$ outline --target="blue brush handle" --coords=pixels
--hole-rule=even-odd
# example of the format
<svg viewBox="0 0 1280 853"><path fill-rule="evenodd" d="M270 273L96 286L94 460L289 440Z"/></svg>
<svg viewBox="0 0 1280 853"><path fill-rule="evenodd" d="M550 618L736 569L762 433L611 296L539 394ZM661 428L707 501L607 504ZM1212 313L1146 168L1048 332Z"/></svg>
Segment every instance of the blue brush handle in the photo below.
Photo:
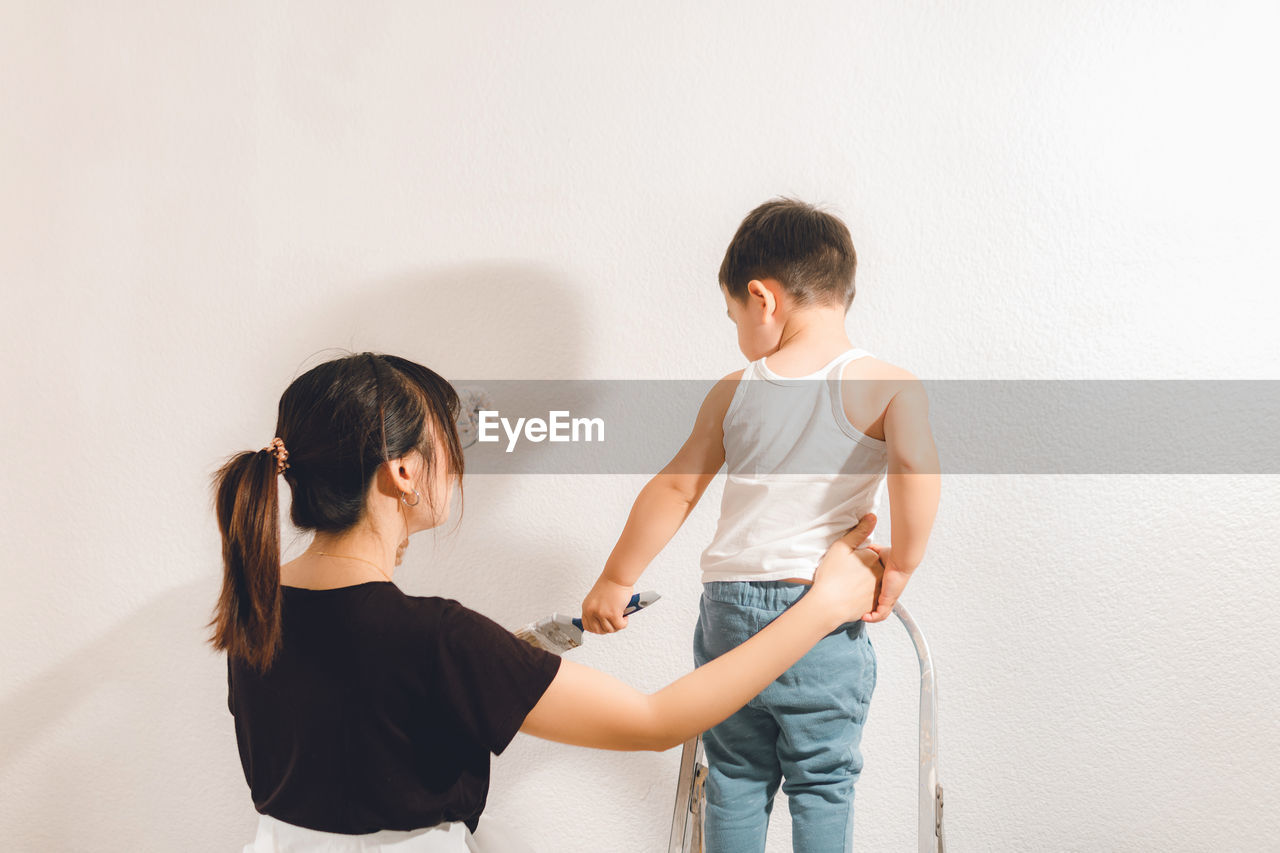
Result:
<svg viewBox="0 0 1280 853"><path fill-rule="evenodd" d="M624 611L623 615L627 616L641 609L657 600L661 597L653 592L634 593ZM583 630L582 618L576 617L571 620L573 625L579 629Z"/></svg>

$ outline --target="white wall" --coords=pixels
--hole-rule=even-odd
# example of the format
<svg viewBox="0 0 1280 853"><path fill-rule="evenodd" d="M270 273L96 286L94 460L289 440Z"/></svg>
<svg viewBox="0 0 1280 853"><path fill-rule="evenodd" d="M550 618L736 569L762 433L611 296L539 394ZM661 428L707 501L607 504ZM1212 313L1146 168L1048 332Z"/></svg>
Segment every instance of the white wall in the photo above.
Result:
<svg viewBox="0 0 1280 853"><path fill-rule="evenodd" d="M714 279L725 244L747 209L777 193L833 204L847 218L861 256L859 294L848 323L855 342L928 378L1280 378L1276 284L1275 9L1263 2L983 2L609 3L8 3L0 14L0 261L3 272L3 590L0 605L0 827L9 850L234 850L254 824L225 703L224 663L201 643L220 571L207 479L223 456L269 442L279 393L326 346L401 352L456 378L713 378L741 364ZM1280 743L1275 720L1280 483L1275 477L949 476L930 556L906 599L933 643L941 685L941 767L953 850L1269 850ZM399 580L412 593L453 595L509 625L574 605L599 571L642 478L478 478L469 483L465 522L455 534L411 547ZM522 739L496 765L492 812L523 825L542 850L665 851L677 754L608 755ZM914 663L899 625L876 626L881 683L867 728L856 832L864 850L912 850L914 826ZM696 606L696 560L714 525L714 492L649 572L666 599L630 631L574 653L649 690L686 671ZM789 849L779 815L769 850Z"/></svg>

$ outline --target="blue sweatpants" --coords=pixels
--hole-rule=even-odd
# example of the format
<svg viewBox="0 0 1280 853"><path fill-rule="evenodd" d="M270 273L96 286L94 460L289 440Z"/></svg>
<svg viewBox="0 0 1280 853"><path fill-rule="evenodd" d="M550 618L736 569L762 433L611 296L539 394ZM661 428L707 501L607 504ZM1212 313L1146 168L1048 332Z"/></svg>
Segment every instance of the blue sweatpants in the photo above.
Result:
<svg viewBox="0 0 1280 853"><path fill-rule="evenodd" d="M788 797L793 827L793 850L808 853L848 853L852 848L854 785L863 767L860 740L876 678L876 658L863 622L849 622L822 639L812 650L740 710L702 736L709 772L706 786L705 839L706 853L763 853L770 814L779 783ZM694 638L694 661L698 667L737 646L763 628L810 589L809 585L777 581L759 582L719 582L705 583Z"/></svg>

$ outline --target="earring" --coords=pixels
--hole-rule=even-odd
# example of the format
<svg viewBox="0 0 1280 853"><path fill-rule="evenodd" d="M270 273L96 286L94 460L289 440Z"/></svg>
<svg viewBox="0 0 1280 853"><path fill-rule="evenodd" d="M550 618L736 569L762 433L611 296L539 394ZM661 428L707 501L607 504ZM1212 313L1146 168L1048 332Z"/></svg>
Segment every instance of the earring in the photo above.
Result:
<svg viewBox="0 0 1280 853"><path fill-rule="evenodd" d="M406 506L413 507L417 506L420 501L420 493L416 490L414 490L415 500L413 503L409 503L406 499L408 493L402 493L401 500Z"/></svg>

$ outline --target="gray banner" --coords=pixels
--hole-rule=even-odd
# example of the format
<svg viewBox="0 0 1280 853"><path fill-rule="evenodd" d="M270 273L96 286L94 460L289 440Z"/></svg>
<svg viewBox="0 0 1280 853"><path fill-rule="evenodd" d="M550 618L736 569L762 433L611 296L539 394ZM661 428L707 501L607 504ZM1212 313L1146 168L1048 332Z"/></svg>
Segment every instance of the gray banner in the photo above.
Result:
<svg viewBox="0 0 1280 853"><path fill-rule="evenodd" d="M1280 474L1280 380L924 380L942 474ZM455 380L467 408L462 424L468 474L655 474L669 463L686 440L712 381L672 380ZM761 421L796 419L796 408L830 390L818 387L823 380L769 387ZM799 457L768 473L803 475L832 473L827 463ZM852 388L874 383L845 381L844 395L888 396L890 389Z"/></svg>

